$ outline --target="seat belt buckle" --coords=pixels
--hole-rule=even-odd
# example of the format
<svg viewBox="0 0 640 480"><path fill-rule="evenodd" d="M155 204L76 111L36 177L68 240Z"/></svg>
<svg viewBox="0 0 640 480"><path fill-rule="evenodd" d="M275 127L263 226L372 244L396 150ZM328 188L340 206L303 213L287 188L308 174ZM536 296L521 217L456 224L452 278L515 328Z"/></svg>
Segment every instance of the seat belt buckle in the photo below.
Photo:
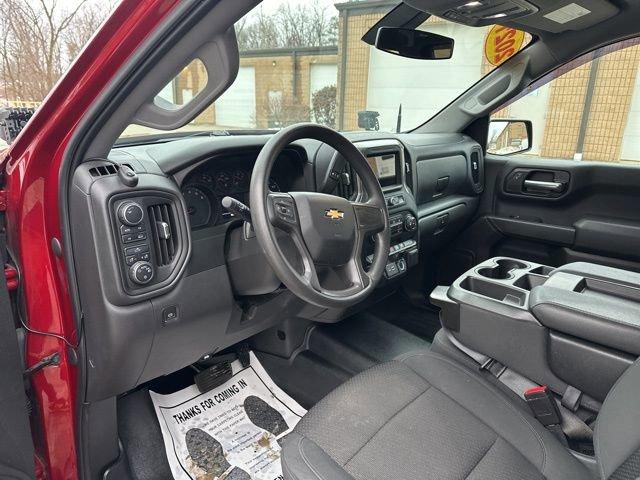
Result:
<svg viewBox="0 0 640 480"><path fill-rule="evenodd" d="M531 388L525 391L524 397L532 412L536 419L546 427L554 425L558 425L562 423L560 413L557 405L549 388L545 385Z"/></svg>

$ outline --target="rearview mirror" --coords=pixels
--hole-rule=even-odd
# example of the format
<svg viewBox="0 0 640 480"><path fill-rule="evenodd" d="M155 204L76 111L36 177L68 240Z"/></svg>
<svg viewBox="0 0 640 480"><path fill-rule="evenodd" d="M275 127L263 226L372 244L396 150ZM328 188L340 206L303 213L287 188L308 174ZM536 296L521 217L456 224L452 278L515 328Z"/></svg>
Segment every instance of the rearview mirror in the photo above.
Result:
<svg viewBox="0 0 640 480"><path fill-rule="evenodd" d="M509 155L526 152L532 148L532 123L528 120L497 120L490 120L487 144L487 152L491 154L500 155Z"/></svg>
<svg viewBox="0 0 640 480"><path fill-rule="evenodd" d="M428 60L439 60L451 58L455 41L451 38L424 31L412 29L389 27L382 27L378 29L375 46L379 50L396 55L409 58Z"/></svg>

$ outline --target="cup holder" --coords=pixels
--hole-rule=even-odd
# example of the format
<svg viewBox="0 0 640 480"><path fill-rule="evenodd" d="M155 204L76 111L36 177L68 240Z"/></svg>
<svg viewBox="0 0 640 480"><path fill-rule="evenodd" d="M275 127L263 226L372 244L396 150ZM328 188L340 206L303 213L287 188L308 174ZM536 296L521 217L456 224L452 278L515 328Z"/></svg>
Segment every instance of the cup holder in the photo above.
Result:
<svg viewBox="0 0 640 480"><path fill-rule="evenodd" d="M492 267L485 267L478 270L478 274L487 278L502 280L513 278L512 271L527 268L527 265L519 261L508 259L500 259L496 261L496 265Z"/></svg>

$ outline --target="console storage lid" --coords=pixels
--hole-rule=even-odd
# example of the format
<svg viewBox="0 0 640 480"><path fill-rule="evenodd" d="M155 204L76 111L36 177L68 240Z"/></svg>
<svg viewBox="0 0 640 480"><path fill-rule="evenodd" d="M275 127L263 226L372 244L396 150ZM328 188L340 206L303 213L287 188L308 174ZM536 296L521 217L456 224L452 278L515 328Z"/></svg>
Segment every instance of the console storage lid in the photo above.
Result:
<svg viewBox="0 0 640 480"><path fill-rule="evenodd" d="M618 350L640 356L640 274L598 265L580 262L565 265L551 272L548 280L542 285L534 287L531 291L529 301L530 310L538 321L548 328Z"/></svg>

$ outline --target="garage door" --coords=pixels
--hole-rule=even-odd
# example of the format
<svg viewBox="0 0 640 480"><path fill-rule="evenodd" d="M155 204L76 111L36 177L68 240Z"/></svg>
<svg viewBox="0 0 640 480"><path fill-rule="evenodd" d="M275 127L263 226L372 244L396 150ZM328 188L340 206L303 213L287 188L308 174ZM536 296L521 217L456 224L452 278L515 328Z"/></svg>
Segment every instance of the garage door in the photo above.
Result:
<svg viewBox="0 0 640 480"><path fill-rule="evenodd" d="M255 71L254 67L240 67L237 78L234 83L215 103L216 125L220 128L255 128L256 120L255 77Z"/></svg>
<svg viewBox="0 0 640 480"><path fill-rule="evenodd" d="M337 64L312 64L310 70L310 105L312 105L312 98L314 93L328 86L337 86Z"/></svg>

